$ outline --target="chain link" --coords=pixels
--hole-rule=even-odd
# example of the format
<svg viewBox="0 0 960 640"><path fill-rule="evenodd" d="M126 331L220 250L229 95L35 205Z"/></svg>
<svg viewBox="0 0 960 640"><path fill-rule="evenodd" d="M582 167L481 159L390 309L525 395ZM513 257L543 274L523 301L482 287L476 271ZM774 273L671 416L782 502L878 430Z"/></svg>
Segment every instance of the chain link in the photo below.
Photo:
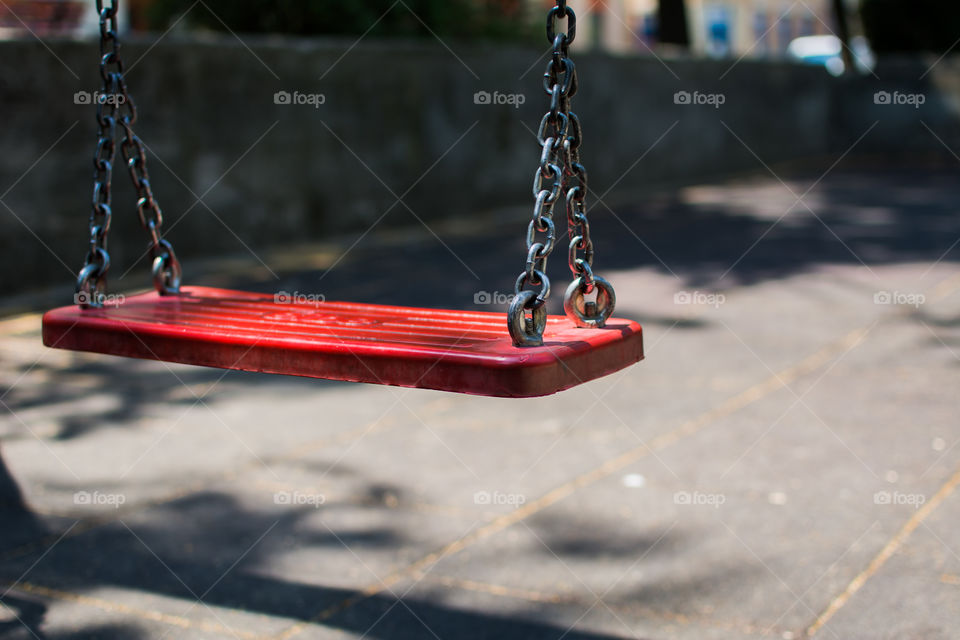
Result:
<svg viewBox="0 0 960 640"><path fill-rule="evenodd" d="M164 295L179 292L181 268L170 243L161 237L162 213L152 193L144 146L132 129L138 117L136 107L128 92L123 73L123 62L119 51L118 20L119 0L94 0L99 17L101 89L95 96L98 141L94 157L94 183L92 208L90 220L90 246L83 267L78 276L76 290L78 303L86 307L102 307L106 289L106 275L111 264L107 244L112 215L112 182L117 146L117 126L121 126L125 137L119 147L138 195L137 209L141 223L149 236L155 288Z"/></svg>
<svg viewBox="0 0 960 640"><path fill-rule="evenodd" d="M576 36L576 15L565 0L557 0L547 14L546 35L553 48L544 73L543 87L549 98L549 109L542 119L536 136L541 148L540 163L534 176L533 191L535 206L526 236L527 256L525 269L516 280L514 298L508 313L508 326L515 346L542 346L546 318L544 306L550 292L550 283L546 275L547 260L556 244L556 232L553 217L555 207L562 197L567 216L569 238L568 261L574 279L565 294L564 309L579 327L601 327L613 311L615 296L610 284L592 273L594 251L585 203L588 186L586 169L580 161L582 131L579 119L570 109L571 98L578 92L577 69L567 53ZM557 32L557 22L566 18L566 32ZM585 296L595 293L596 301L587 301ZM539 293L523 287L539 287ZM538 240L537 233L545 235Z"/></svg>

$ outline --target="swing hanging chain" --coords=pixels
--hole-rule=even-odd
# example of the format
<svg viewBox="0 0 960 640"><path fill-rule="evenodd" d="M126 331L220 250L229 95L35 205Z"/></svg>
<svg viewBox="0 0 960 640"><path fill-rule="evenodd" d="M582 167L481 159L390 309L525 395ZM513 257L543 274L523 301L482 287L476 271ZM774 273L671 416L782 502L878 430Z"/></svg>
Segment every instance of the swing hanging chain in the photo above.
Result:
<svg viewBox="0 0 960 640"><path fill-rule="evenodd" d="M107 242L112 215L112 179L116 156L116 137L118 124L123 128L124 136L120 149L138 197L137 209L141 223L149 236L154 286L162 294L178 293L181 277L181 267L169 242L161 237L162 213L152 193L143 142L132 131L137 119L136 106L128 92L123 73L123 62L119 52L118 22L119 0L96 0L100 33L100 63L101 89L94 97L98 127L98 142L94 158L94 184L92 209L90 219L90 247L77 281L77 303L84 307L102 307L105 296L107 272L110 266Z"/></svg>
<svg viewBox="0 0 960 640"><path fill-rule="evenodd" d="M535 201L533 216L528 226L526 239L527 253L526 268L516 280L514 297L508 312L508 326L515 346L541 346L546 322L545 302L550 292L550 283L546 275L547 259L555 247L556 233L553 217L555 207L562 195L567 217L569 238L568 263L574 278L564 297L564 307L567 314L581 327L602 327L612 312L615 300L612 286L592 272L594 252L585 203L588 186L586 169L580 161L579 151L582 140L580 119L570 109L571 98L578 92L577 69L567 53L576 36L576 15L565 0L558 0L548 13L546 23L547 39L554 46L544 74L543 87L550 100L549 111L542 117L537 136L541 149L540 162L534 177L533 190ZM557 22L566 19L566 32L557 32ZM585 296L597 291L595 302L586 301ZM523 288L528 285L540 288L539 292ZM546 234L538 241L537 233Z"/></svg>

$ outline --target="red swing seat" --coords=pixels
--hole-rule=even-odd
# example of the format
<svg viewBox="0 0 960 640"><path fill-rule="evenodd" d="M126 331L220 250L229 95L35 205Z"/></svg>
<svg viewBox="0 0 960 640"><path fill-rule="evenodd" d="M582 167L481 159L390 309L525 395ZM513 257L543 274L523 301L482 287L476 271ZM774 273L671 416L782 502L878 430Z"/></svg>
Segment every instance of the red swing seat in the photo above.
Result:
<svg viewBox="0 0 960 640"><path fill-rule="evenodd" d="M90 245L77 279L78 306L60 307L43 315L43 341L48 347L240 370L433 389L488 396L527 397L547 395L620 370L643 359L642 330L636 322L608 317L616 307L613 286L592 272L594 251L584 201L588 191L586 169L580 162L581 126L568 104L578 87L575 65L566 55L576 35L576 15L562 0L548 12L546 31L554 50L544 74L543 88L551 95L551 106L539 126L540 165L532 182L536 205L526 233L526 264L515 285L516 295L507 314L452 311L337 302L275 299L272 295L197 287L181 288L182 271L171 244L162 236L162 213L151 189L144 143L133 132L138 113L127 92L117 35L118 0L105 5L99 1L101 95L114 99L97 101L98 142L94 158L94 190L89 226ZM107 245L112 213L112 179L118 146L137 193L137 215L149 236L155 293L138 295L109 304L104 296L110 261ZM545 264L558 239L553 218L555 206L565 208L569 239L568 262L573 278L563 300L566 316L547 316L543 304L551 290ZM559 22L565 22L566 33L556 31ZM585 298L596 289L595 300Z"/></svg>
<svg viewBox="0 0 960 640"><path fill-rule="evenodd" d="M625 368L643 359L642 328L635 322L611 317L602 329L579 328L566 316L549 316L542 347L514 347L502 313L453 311L340 302L276 301L273 295L200 287L184 287L178 295L140 294L100 308L60 307L43 315L43 342L48 347L239 370L431 389L487 396L528 397L548 395Z"/></svg>

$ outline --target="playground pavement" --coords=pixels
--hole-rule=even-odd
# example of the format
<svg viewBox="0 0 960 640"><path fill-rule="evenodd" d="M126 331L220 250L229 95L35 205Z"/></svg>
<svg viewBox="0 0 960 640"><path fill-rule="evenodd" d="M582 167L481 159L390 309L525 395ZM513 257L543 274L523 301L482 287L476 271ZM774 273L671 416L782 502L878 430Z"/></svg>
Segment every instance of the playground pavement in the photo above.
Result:
<svg viewBox="0 0 960 640"><path fill-rule="evenodd" d="M38 312L14 313L0 323L0 639L441 639L708 640L727 639L950 640L960 627L960 226L956 169L839 168L825 177L818 171L747 177L645 195L593 208L598 271L617 286L619 314L644 324L645 362L549 398L511 400L233 372L49 350L40 345ZM203 264L186 275L192 283L323 294L328 298L494 310L523 264L524 203L510 222L467 229L384 226L351 250L352 238ZM133 287L147 280L143 265L117 285ZM553 261L555 282L564 282L562 254Z"/></svg>

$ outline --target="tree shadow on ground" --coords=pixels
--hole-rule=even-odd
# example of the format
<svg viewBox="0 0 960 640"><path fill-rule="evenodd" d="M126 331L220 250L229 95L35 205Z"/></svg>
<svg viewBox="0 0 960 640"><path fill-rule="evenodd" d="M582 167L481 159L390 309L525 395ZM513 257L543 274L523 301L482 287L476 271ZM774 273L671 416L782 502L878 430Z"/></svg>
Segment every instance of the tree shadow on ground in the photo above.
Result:
<svg viewBox="0 0 960 640"><path fill-rule="evenodd" d="M789 188L770 178L674 190L616 206L614 212L595 202L591 216L599 273L648 269L677 279L677 288L723 289L774 280L833 264L878 265L911 262L930 263L960 260L960 220L953 203L960 201L960 185L956 169L909 167L866 171L837 169L818 183L819 175L805 173L787 180ZM500 307L477 303L478 292L512 292L513 281L522 266L524 221L492 225L485 233L441 238L422 231L418 240L399 242L387 249L362 242L342 256L334 269L281 272L279 280L233 276L217 279L218 285L272 292L280 290L322 293L326 298L374 303L490 311ZM143 417L143 407L152 402L189 407L198 398L183 389L216 385L225 372L216 369L179 367L172 373L124 359L78 357L67 367L33 363L21 364L20 374L32 369L50 382L27 396L19 389L0 389L11 411L78 401L95 389L112 397L109 408L67 414L58 422L58 439L69 439L109 425L130 425ZM230 385L301 385L305 392L328 389L340 383L230 371ZM642 322L690 330L703 328L706 321L643 312L643 301L620 300ZM565 240L559 240L549 271L556 290L548 303L550 313L562 313L561 284L569 280L565 257ZM802 194L813 184L805 208L792 194ZM80 387L69 383L80 377L89 381ZM203 401L217 401L217 389Z"/></svg>
<svg viewBox="0 0 960 640"><path fill-rule="evenodd" d="M83 411L65 411L57 418L55 440L70 440L97 430L113 427L128 428L147 416L146 411L157 403L183 411L195 405L216 403L239 386L265 386L299 387L312 392L329 390L347 383L285 376L272 376L257 373L175 365L159 369L156 364L113 356L84 354L72 356L67 364L40 361L23 363L16 367L16 384L0 387L6 410L17 414L35 409L49 409L58 405L75 406L79 403L90 408ZM20 384L21 376L28 374L46 380L44 385ZM25 430L17 430L4 436L8 440L32 436ZM102 399L94 406L87 404L97 395Z"/></svg>
<svg viewBox="0 0 960 640"><path fill-rule="evenodd" d="M128 525L110 524L65 540L30 572L42 585L79 590L113 586L192 602L201 594L206 605L306 621L327 607L354 598L360 603L323 621L326 626L358 634L375 625L369 637L398 638L425 636L424 621L447 637L574 638L600 640L620 636L570 631L550 619L550 608L532 603L519 615L493 616L444 604L442 598L362 594L358 590L333 586L323 577L334 568L319 563L308 579L295 580L271 574L269 567L293 545L342 551L342 541L363 551L396 549L408 534L389 525L333 532L310 520L334 513L338 505L325 505L320 511L250 509L228 495L200 494L171 503ZM876 172L836 171L810 192L811 213L777 185L756 192L753 187L687 189L616 207L616 216L598 206L593 213L598 273L643 269L678 277L678 287L727 288L780 279L833 264L874 265L957 260L960 223L952 203L960 201L960 188L955 171L888 170ZM238 278L231 286L321 292L329 298L381 303L491 310L473 301L476 291L512 291L513 279L523 266L522 223L498 226L482 237L447 237L445 247L432 237L387 251L357 247L328 275L318 270L283 273L281 282ZM189 405L197 400L192 394L182 395L183 386L213 385L224 372L197 368L176 376L119 359L105 358L94 363L83 358L66 367L31 365L48 379L39 393L12 390L6 402L13 411L78 400L93 387L119 400L105 410L63 417L57 438L74 438L108 425L135 426L148 403ZM0 457L0 495L4 530L38 540L47 530L29 510ZM556 541L561 555L582 556L610 541L611 553L626 558L649 549L649 536L636 537L602 529ZM93 627L76 635L43 636L44 605L3 598L42 638L135 637L136 629ZM303 385L305 390L332 389L334 384L235 372L230 380L238 385ZM678 611L690 593L724 587L721 579L708 573L696 577L697 584L679 585L669 598ZM2 576L12 582L46 549L38 549L0 565ZM232 570L223 572L276 521L278 543L258 545ZM566 281L563 241L550 271L557 283ZM794 191L801 193L820 176L797 177ZM632 594L641 600L655 597L655 586ZM70 380L86 376L86 386L71 388ZM559 295L553 295L551 312L559 312Z"/></svg>
<svg viewBox="0 0 960 640"><path fill-rule="evenodd" d="M636 636L576 628L579 614L592 609L592 599L561 604L511 601L510 611L493 614L452 604L449 591L426 585L414 593L402 580L376 591L341 586L351 573L374 585L398 568L391 552L399 547L423 547L422 556L436 544L424 539L416 526L401 525L395 507L330 502L316 509L280 507L263 500L264 506L252 506L250 494L242 500L231 494L209 492L191 495L65 538L51 549L38 549L0 564L0 580L8 584L20 581L79 594L99 589L119 589L138 596L138 608L168 610L173 615L205 619L212 624L248 630L265 616L291 623L302 622L359 636L394 640L429 637L467 639L471 638L609 640ZM122 628L79 631L79 635L44 635L45 600L15 591L1 599L43 640L71 640L88 637L130 638ZM606 531L620 541L619 555L670 553L672 532L629 532ZM582 544L567 536L575 553L603 538L603 532L593 529ZM702 595L719 578L706 572L694 588ZM651 550L650 540L665 538ZM317 621L317 614L325 611L331 614ZM403 496L399 486L390 491ZM174 600L183 606L169 608ZM137 619L129 621L135 632Z"/></svg>
<svg viewBox="0 0 960 640"><path fill-rule="evenodd" d="M46 532L46 527L28 507L25 501L19 486L9 471L3 458L3 450L0 446L0 551L25 543L43 536Z"/></svg>
<svg viewBox="0 0 960 640"><path fill-rule="evenodd" d="M960 220L954 203L960 201L959 172L952 168L907 167L869 170L836 170L819 181L820 174L805 173L793 176L783 185L767 176L735 182L654 193L611 207L595 202L590 213L598 273L647 268L678 279L678 288L693 287L712 289L746 286L814 270L825 265L876 265L960 260ZM490 225L490 230L467 237L449 236L441 240L424 232L422 239L387 248L359 244L341 257L335 269L282 273L279 281L271 278L255 282L238 278L234 284L271 292L278 288L322 292L330 299L445 308L490 309L490 305L476 304L474 297L478 291L512 292L514 277L523 269L525 220ZM566 263L566 238L562 212L557 213L558 243L548 271L555 288L549 312L562 313L559 283L570 281ZM810 193L799 203L797 197L811 187Z"/></svg>

